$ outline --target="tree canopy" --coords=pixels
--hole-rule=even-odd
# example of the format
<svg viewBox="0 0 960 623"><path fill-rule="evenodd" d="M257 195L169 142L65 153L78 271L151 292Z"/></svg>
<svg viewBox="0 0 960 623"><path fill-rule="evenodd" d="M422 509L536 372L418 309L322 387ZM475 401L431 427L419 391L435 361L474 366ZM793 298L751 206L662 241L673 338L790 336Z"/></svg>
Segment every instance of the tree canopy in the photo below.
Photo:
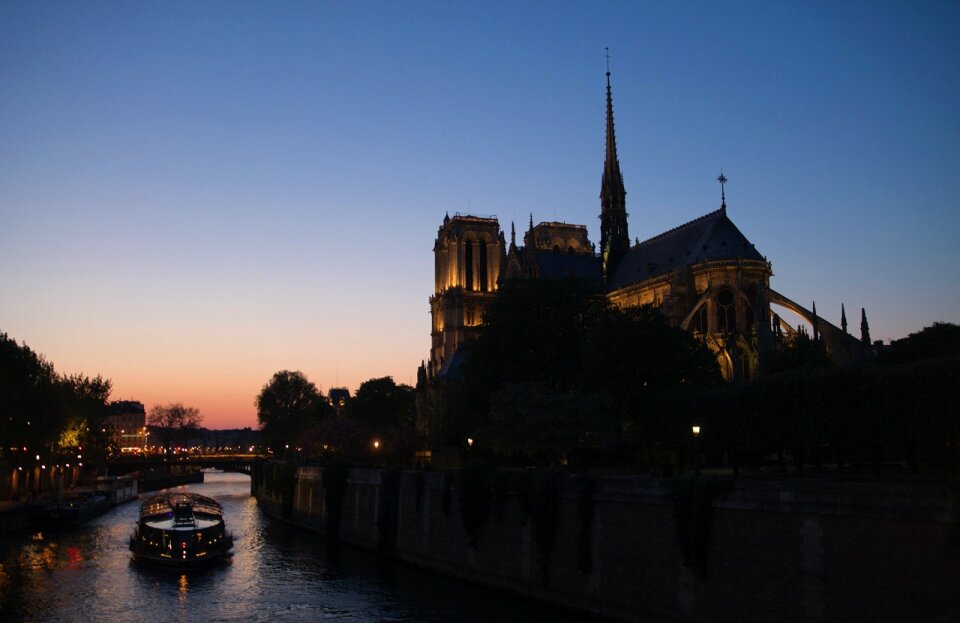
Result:
<svg viewBox="0 0 960 623"><path fill-rule="evenodd" d="M154 405L147 418L147 423L158 431L162 445L166 448L170 448L173 443L182 443L199 429L202 418L198 409L194 407L186 406L181 402Z"/></svg>
<svg viewBox="0 0 960 623"><path fill-rule="evenodd" d="M305 432L333 413L332 408L314 384L300 371L283 370L274 374L270 381L264 385L255 402L260 427L265 445L277 450L289 444L297 444Z"/></svg>
<svg viewBox="0 0 960 623"><path fill-rule="evenodd" d="M888 350L882 353L881 361L888 363L896 363L912 361L934 357L940 357L960 354L960 326L951 323L935 322L934 324L901 339L892 341Z"/></svg>
<svg viewBox="0 0 960 623"><path fill-rule="evenodd" d="M0 454L11 457L12 447L23 453L25 447L32 456L40 455L44 461L74 455L76 447L88 446L87 454L94 456L102 447L101 423L112 382L99 376L91 378L81 374L66 376L56 374L53 364L24 344L19 344L4 333L0 333Z"/></svg>
<svg viewBox="0 0 960 623"><path fill-rule="evenodd" d="M462 445L468 436L500 453L534 455L542 462L554 462L576 447L598 447L613 443L623 422L641 418L640 403L648 394L676 384L712 385L721 380L714 358L704 346L683 330L670 326L657 310L647 307L619 310L589 283L573 279L559 280L508 280L486 312L477 340L468 345L467 357L449 389L443 434L447 445Z"/></svg>
<svg viewBox="0 0 960 623"><path fill-rule="evenodd" d="M345 415L360 424L373 427L395 427L412 426L415 418L415 408L414 389L407 385L397 385L390 376L366 380L360 385L354 397L347 403Z"/></svg>

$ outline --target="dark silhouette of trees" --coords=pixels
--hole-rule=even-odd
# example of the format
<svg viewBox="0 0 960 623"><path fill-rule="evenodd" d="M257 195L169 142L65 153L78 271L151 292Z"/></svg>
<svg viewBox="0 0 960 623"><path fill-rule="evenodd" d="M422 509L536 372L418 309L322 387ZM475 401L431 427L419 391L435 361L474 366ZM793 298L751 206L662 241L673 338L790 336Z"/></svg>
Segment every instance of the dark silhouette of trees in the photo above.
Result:
<svg viewBox="0 0 960 623"><path fill-rule="evenodd" d="M391 377L369 379L361 384L355 395L345 406L342 416L322 419L303 436L303 445L310 455L328 458L334 456L360 463L391 464L410 464L414 453L420 446L414 425L415 415L415 400L413 388L403 384L397 385Z"/></svg>
<svg viewBox="0 0 960 623"><path fill-rule="evenodd" d="M53 364L24 344L19 344L4 333L0 333L0 455L12 459L14 451L35 460L34 456L41 455L40 461L52 463L59 459L75 456L78 447L85 447L84 452L92 459L105 448L101 426L112 382L99 376L91 378L84 375L61 376L55 372Z"/></svg>
<svg viewBox="0 0 960 623"><path fill-rule="evenodd" d="M899 363L918 360L926 358L947 356L960 354L960 326L949 323L937 322L917 332L911 333L905 338L892 341L889 348L882 352L880 359L885 363Z"/></svg>
<svg viewBox="0 0 960 623"><path fill-rule="evenodd" d="M766 354L763 364L763 373L768 374L805 368L827 368L833 365L822 342L814 341L806 331L801 331L785 338L780 347Z"/></svg>
<svg viewBox="0 0 960 623"><path fill-rule="evenodd" d="M147 423L155 429L160 438L161 444L165 449L169 449L175 444L184 444L192 436L198 433L202 418L197 408L186 406L181 402L174 402L162 405L154 405L147 418Z"/></svg>
<svg viewBox="0 0 960 623"><path fill-rule="evenodd" d="M345 415L363 426L388 428L413 426L415 416L415 408L414 389L407 385L397 385L390 376L367 380L360 385L355 395L348 403L345 410Z"/></svg>
<svg viewBox="0 0 960 623"><path fill-rule="evenodd" d="M302 442L305 433L333 413L333 409L314 384L300 371L283 370L275 373L269 382L265 384L255 401L260 428L265 446L277 451Z"/></svg>
<svg viewBox="0 0 960 623"><path fill-rule="evenodd" d="M26 448L42 455L57 438L62 425L62 414L59 403L61 396L58 390L58 381L53 365L42 356L35 353L25 344L19 345L5 334L0 334L0 405L2 452L9 455L12 447Z"/></svg>
<svg viewBox="0 0 960 623"><path fill-rule="evenodd" d="M508 280L486 312L478 338L468 346L466 360L448 390L443 434L446 445L462 447L470 437L478 447L540 463L555 463L567 457L572 450L599 449L617 443L622 427L642 418L641 402L650 394L674 385L712 385L721 381L714 357L688 333L670 325L657 310L645 307L622 310L614 306L589 281L567 280Z"/></svg>

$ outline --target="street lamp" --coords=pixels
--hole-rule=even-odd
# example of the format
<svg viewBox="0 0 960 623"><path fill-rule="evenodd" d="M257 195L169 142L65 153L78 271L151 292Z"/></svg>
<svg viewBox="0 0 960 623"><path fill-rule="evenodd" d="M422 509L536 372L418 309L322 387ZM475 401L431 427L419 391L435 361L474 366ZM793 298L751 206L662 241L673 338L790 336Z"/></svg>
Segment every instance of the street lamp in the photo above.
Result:
<svg viewBox="0 0 960 623"><path fill-rule="evenodd" d="M470 447L472 447L474 443L474 439L468 437L467 440L467 445Z"/></svg>
<svg viewBox="0 0 960 623"><path fill-rule="evenodd" d="M694 472L695 476L700 476L700 462L699 439L701 428L699 425L694 425L690 428L694 437Z"/></svg>
<svg viewBox="0 0 960 623"><path fill-rule="evenodd" d="M374 450L378 450L380 446L380 441L378 440L374 440L373 442L373 446Z"/></svg>

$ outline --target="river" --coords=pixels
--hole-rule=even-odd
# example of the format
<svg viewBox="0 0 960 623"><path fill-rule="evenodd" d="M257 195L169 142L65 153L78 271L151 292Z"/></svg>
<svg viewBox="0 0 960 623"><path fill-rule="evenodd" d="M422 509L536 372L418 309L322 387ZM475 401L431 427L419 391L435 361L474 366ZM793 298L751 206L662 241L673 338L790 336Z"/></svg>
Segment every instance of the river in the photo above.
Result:
<svg viewBox="0 0 960 623"><path fill-rule="evenodd" d="M203 569L183 570L152 567L133 562L127 544L140 507L136 501L124 504L72 531L42 533L42 541L29 534L8 536L0 540L0 621L40 623L102 622L215 622L272 623L314 621L361 622L436 622L537 621L561 623L583 620L578 616L461 583L397 563L383 561L370 554L343 546L336 557L328 555L321 537L285 525L265 516L250 493L250 478L240 474L208 473L204 483L177 488L213 497L223 504L225 521L235 537L234 553L227 562Z"/></svg>

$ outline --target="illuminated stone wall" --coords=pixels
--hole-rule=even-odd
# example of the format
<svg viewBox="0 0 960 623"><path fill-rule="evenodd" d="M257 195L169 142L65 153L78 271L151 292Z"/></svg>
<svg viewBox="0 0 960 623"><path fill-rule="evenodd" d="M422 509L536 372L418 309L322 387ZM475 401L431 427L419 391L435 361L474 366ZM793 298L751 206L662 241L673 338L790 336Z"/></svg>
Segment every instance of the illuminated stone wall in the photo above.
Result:
<svg viewBox="0 0 960 623"><path fill-rule="evenodd" d="M471 337L482 321L484 311L496 293L505 253L503 236L496 218L458 215L452 218L446 217L438 231L434 247L435 267L435 289L430 301L432 323L431 334L430 374L434 377L453 356L459 346Z"/></svg>

